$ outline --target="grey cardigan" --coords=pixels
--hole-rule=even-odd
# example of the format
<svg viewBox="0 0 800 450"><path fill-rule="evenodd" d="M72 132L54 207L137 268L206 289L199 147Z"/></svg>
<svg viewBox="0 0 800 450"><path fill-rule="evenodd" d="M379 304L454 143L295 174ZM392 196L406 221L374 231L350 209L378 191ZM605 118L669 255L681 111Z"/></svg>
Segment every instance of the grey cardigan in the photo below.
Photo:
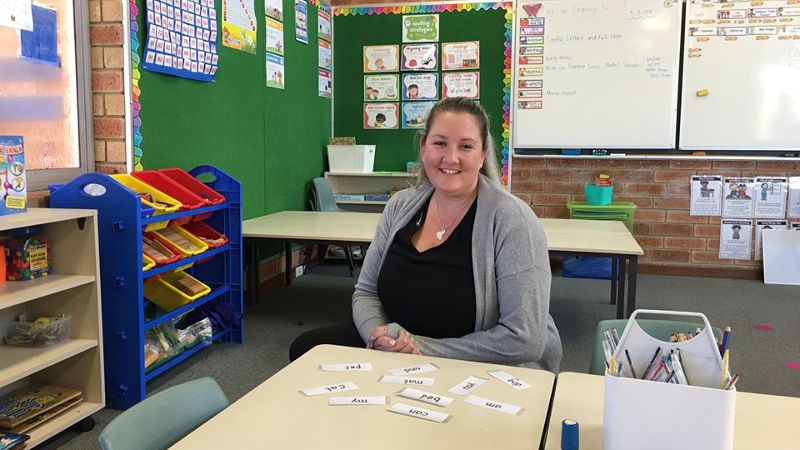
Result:
<svg viewBox="0 0 800 450"><path fill-rule="evenodd" d="M462 337L437 339L414 335L413 339L422 354L433 356L545 369L557 374L562 354L560 337L549 311L551 275L546 240L542 227L530 207L481 174L479 181L477 208L472 237L472 262L476 299L476 314L475 331ZM380 219L376 233L367 253L352 299L353 319L365 343L375 326L391 323L377 294L377 282L381 267L396 233L408 223L434 191L429 183L397 193L390 199Z"/></svg>

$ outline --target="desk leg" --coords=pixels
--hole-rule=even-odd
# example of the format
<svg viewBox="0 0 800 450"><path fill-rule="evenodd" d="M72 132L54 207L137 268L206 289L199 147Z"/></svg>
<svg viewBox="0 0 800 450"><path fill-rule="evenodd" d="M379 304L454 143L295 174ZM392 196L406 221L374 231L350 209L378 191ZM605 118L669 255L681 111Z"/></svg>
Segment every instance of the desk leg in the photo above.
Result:
<svg viewBox="0 0 800 450"><path fill-rule="evenodd" d="M610 278L611 282L610 303L612 305L616 304L617 298L616 299L617 288L617 284L618 260L615 256L611 258L612 262L611 273Z"/></svg>
<svg viewBox="0 0 800 450"><path fill-rule="evenodd" d="M290 286L292 278L292 248L291 241L286 241L284 250L285 266L285 286Z"/></svg>
<svg viewBox="0 0 800 450"><path fill-rule="evenodd" d="M250 239L252 240L245 240L245 259L247 262L247 276L246 303L250 305L255 304L258 299L258 290L259 282L258 278L259 274L258 267L259 262L258 257L258 248L257 241Z"/></svg>
<svg viewBox="0 0 800 450"><path fill-rule="evenodd" d="M626 318L630 316L636 308L636 294L637 272L637 256L632 254L629 258L629 265L630 265L628 277L628 292L626 301L627 305L627 312L625 316Z"/></svg>
<svg viewBox="0 0 800 450"><path fill-rule="evenodd" d="M626 259L623 257L615 257L618 261L618 273L616 274L618 278L617 283L618 290L617 293L617 319L621 319L625 317L624 313L625 313L624 307L625 303L625 287L626 265Z"/></svg>

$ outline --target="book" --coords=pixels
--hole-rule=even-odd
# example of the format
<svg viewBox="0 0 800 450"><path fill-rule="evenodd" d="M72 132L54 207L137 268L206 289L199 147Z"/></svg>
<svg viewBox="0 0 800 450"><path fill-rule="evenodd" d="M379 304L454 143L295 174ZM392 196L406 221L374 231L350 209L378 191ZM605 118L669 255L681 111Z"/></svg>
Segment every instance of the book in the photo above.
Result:
<svg viewBox="0 0 800 450"><path fill-rule="evenodd" d="M14 429L24 422L65 402L80 396L80 391L63 387L50 385L42 386L29 386L16 391L12 394L0 400L0 429Z"/></svg>
<svg viewBox="0 0 800 450"><path fill-rule="evenodd" d="M9 450L15 448L22 448L24 442L28 440L30 436L23 434L12 433L4 432L0 431L0 450Z"/></svg>
<svg viewBox="0 0 800 450"><path fill-rule="evenodd" d="M78 397L67 401L44 412L30 419L11 430L16 433L25 433L37 427L50 419L63 413L82 402L82 397Z"/></svg>

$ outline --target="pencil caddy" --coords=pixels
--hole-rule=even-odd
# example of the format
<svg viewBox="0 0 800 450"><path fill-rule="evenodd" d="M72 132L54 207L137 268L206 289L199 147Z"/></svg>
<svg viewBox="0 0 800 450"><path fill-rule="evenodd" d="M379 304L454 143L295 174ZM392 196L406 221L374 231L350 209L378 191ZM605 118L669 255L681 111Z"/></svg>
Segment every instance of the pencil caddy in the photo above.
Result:
<svg viewBox="0 0 800 450"><path fill-rule="evenodd" d="M667 352L678 348L690 386L610 375L607 369L605 377L604 430L604 449L609 450L709 450L732 450L736 391L719 389L722 367L722 362L712 328L704 315L699 313L646 310L637 310L631 316L617 346L614 359L627 365L626 348L637 374L643 374L657 347ZM689 317L702 320L704 326L701 332L688 341L671 343L656 339L646 333L635 320L639 314Z"/></svg>

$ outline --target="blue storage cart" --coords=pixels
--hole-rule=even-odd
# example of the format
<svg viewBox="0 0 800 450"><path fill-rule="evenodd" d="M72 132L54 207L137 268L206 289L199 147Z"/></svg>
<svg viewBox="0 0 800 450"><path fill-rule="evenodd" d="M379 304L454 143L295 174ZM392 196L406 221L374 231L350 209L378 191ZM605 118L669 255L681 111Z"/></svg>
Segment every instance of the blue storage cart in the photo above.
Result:
<svg viewBox="0 0 800 450"><path fill-rule="evenodd" d="M214 178L204 184L225 196L226 201L222 204L150 217L148 209L143 210L139 196L107 175L96 173L83 174L52 193L50 202L52 207L94 209L98 211L98 225L101 277L106 398L108 406L126 410L146 397L146 383L192 356L206 346L200 344L186 349L170 360L149 371L145 371L144 358L145 331L172 320L178 316L203 305L211 305L215 302L227 302L236 313L243 315L242 235L241 184L221 170L211 166L199 166L189 172L198 179ZM204 222L228 236L229 243L174 263L142 270L142 230L150 223L198 215L212 213ZM209 294L179 308L147 320L143 311L151 304L143 297L143 283L145 279L191 264L196 263L187 272L212 288ZM215 331L211 342L243 343L243 325L238 325Z"/></svg>

